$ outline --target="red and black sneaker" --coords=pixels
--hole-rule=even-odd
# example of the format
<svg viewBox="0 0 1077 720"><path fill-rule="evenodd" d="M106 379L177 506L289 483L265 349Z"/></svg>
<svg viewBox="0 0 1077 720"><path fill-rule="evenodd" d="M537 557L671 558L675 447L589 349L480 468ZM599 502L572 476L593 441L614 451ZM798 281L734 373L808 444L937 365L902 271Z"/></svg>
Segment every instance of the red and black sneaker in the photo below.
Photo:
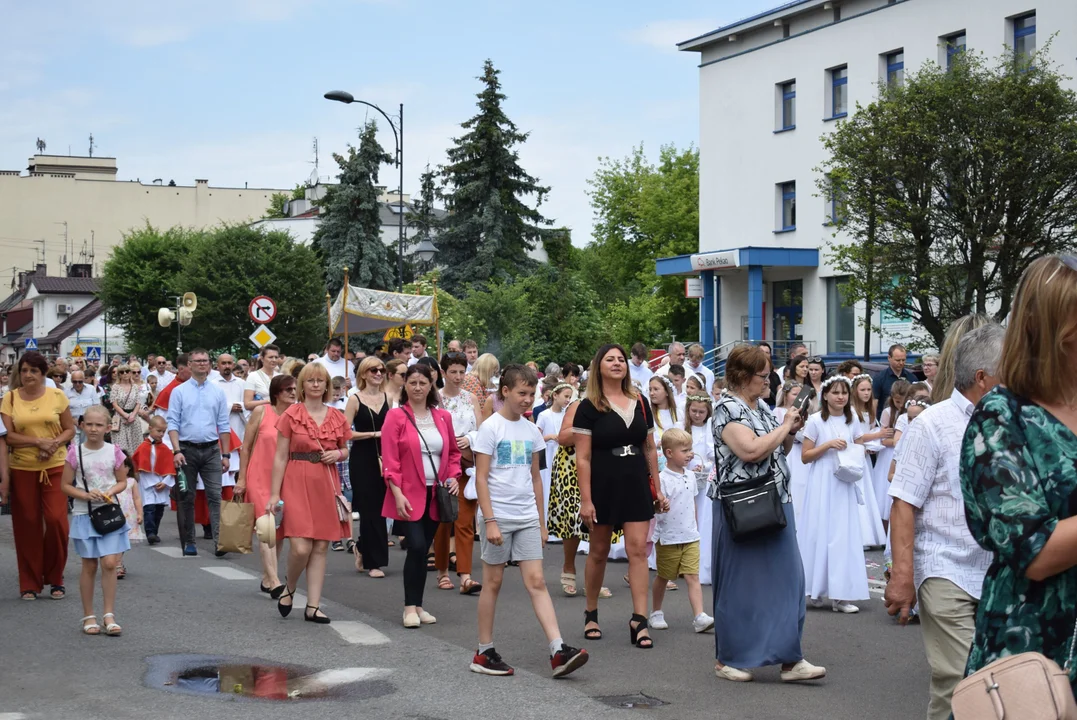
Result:
<svg viewBox="0 0 1077 720"><path fill-rule="evenodd" d="M482 653L476 653L470 666L470 670L476 673L497 676L508 676L514 674L514 668L504 662L499 654L495 649L491 648Z"/></svg>
<svg viewBox="0 0 1077 720"><path fill-rule="evenodd" d="M567 645L562 645L562 647L551 659L551 663L554 678L564 677L586 664L589 658L589 656L586 650L574 648Z"/></svg>

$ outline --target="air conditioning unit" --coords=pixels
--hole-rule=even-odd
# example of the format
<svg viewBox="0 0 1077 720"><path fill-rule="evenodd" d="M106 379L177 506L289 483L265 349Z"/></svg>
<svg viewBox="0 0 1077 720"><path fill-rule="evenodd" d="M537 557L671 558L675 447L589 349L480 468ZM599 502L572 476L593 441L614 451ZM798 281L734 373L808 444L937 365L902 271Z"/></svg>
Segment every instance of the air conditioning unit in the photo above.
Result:
<svg viewBox="0 0 1077 720"><path fill-rule="evenodd" d="M57 306L57 315L71 315L74 311L73 305L69 304L59 303Z"/></svg>

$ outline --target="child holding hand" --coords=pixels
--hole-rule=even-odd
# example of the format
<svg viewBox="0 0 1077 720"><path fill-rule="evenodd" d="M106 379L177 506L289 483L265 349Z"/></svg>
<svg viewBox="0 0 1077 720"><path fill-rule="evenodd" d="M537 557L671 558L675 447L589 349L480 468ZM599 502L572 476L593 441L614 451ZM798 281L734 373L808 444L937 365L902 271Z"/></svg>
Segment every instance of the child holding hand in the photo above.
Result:
<svg viewBox="0 0 1077 720"><path fill-rule="evenodd" d="M649 620L650 627L657 629L669 629L661 608L668 582L683 574L688 590L688 596L693 615L693 628L698 634L713 629L714 619L704 612L699 572L700 568L700 534L697 528L695 499L697 486L695 474L686 469L693 459L693 439L690 433L676 427L664 432L662 439L662 450L666 460L665 467L659 474L662 492L670 503L669 511L656 516L656 551L657 576L652 587L652 600L653 608Z"/></svg>
<svg viewBox="0 0 1077 720"><path fill-rule="evenodd" d="M86 409L83 416L83 429L86 440L80 445L72 444L68 450L62 478L62 491L74 500L70 526L70 537L76 551L82 558L82 571L80 579L80 594L85 615L82 619L82 632L89 635L102 634L93 609L95 578L100 563L106 636L119 636L123 630L115 621L114 609L117 584L117 572L123 552L131 549L127 525L102 536L94 527L89 516L91 508L114 502L117 495L127 488L127 473L124 453L118 446L105 442L104 438L110 427L111 419L109 413L103 406L95 405Z"/></svg>
<svg viewBox="0 0 1077 720"><path fill-rule="evenodd" d="M160 543L158 532L171 489L174 485L176 472L171 449L163 440L167 427L167 421L162 416L150 417L148 437L139 445L131 459L134 465L141 494L145 529L148 543L152 545Z"/></svg>

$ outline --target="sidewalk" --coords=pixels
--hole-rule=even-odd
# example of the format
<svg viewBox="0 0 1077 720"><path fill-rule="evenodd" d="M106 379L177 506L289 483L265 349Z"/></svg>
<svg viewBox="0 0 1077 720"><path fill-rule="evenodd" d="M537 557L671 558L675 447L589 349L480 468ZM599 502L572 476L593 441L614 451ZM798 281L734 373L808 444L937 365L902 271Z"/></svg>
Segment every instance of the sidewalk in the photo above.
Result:
<svg viewBox="0 0 1077 720"><path fill-rule="evenodd" d="M137 546L124 557L129 576L118 584L117 621L125 628L122 638L84 636L79 629L81 609L77 585L81 561L72 550L65 579L69 593L63 601L53 601L46 595L31 603L19 600L10 517L0 517L0 718L6 720L73 717L87 720L232 718L239 720L309 718L444 719L512 716L517 719L580 717L603 719L624 716L575 690L573 677L560 681L520 671L512 678L493 678L470 674L457 646L367 616L325 598L321 605L334 622L325 627L302 621L303 596L298 595L290 618L281 619L272 600L258 590L258 576L210 553L210 544L200 540L198 558L178 558L174 518L168 514L160 547ZM226 695L182 694L165 685L177 660L173 655L227 656L230 663L290 664L316 671L340 670L320 677L343 682L332 699L278 702ZM249 673L228 673L221 682L228 687L251 682ZM100 620L100 586L95 603Z"/></svg>

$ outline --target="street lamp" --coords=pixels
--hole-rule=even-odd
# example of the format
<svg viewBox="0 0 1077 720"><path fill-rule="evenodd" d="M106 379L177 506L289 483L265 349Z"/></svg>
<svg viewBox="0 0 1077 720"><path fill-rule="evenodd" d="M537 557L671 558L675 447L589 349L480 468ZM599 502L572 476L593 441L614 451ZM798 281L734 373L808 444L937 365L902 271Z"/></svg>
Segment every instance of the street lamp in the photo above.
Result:
<svg viewBox="0 0 1077 720"><path fill-rule="evenodd" d="M347 104L358 103L372 108L384 117L393 131L396 145L396 162L399 172L398 244L398 291L402 291L403 281L403 258L405 250L405 240L404 221L405 207L403 199L403 185L404 181L403 158L403 104L399 103L399 111L396 122L384 111L377 105L361 100L355 99L353 95L345 91L335 90L323 94L326 99Z"/></svg>
<svg viewBox="0 0 1077 720"><path fill-rule="evenodd" d="M423 263L428 263L432 261L437 252L437 248L428 238L424 238L416 247L414 254L418 256Z"/></svg>

